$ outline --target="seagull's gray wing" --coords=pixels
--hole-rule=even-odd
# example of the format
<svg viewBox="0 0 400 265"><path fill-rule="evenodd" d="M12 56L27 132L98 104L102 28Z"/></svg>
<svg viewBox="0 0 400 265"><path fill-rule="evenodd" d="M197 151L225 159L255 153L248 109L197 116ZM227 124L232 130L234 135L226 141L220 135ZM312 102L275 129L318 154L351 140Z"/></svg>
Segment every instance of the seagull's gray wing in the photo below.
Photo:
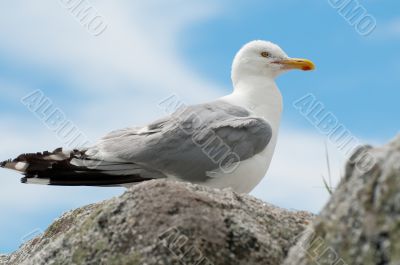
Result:
<svg viewBox="0 0 400 265"><path fill-rule="evenodd" d="M246 109L221 101L216 101L211 103L184 107L170 116L150 124L144 128L129 128L113 132L104 137L97 145L88 150L88 154L92 153L96 155L100 154L104 156L106 160L125 161L129 163L156 171L165 176L171 175L190 181L202 182L208 179L207 172L214 171L220 168L228 167L231 163L245 160L262 151L268 144L272 136L272 130L269 124L262 118L252 116Z"/></svg>
<svg viewBox="0 0 400 265"><path fill-rule="evenodd" d="M57 185L118 185L139 182L150 179L172 176L194 182L205 182L209 177L206 173L228 168L233 163L245 160L262 151L268 144L272 136L271 126L262 118L254 117L245 109L220 101L211 103L186 107L163 119L157 121L143 128L129 128L112 132L107 135L91 148L76 150L66 150L59 148L51 152L23 154L12 160L8 160L0 163L0 167L17 170L25 175L21 182Z"/></svg>

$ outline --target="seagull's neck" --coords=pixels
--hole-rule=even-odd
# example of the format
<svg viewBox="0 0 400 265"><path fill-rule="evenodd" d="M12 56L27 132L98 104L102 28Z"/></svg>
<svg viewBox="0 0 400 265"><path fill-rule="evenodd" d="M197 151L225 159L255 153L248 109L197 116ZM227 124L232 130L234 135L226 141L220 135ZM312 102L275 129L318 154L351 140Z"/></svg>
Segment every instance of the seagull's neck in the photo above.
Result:
<svg viewBox="0 0 400 265"><path fill-rule="evenodd" d="M280 119L283 106L281 94L273 79L268 77L256 77L252 76L234 83L234 89L233 93L222 98L224 100L232 104L238 105L247 109L254 113L255 115L263 117L268 121L272 123L276 126L279 126Z"/></svg>

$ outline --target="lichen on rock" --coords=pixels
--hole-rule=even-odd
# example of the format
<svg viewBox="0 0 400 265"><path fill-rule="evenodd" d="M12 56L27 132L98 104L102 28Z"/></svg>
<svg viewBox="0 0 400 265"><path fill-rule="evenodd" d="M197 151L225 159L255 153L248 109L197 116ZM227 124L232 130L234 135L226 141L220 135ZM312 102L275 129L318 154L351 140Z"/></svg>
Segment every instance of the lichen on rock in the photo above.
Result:
<svg viewBox="0 0 400 265"><path fill-rule="evenodd" d="M44 234L27 243L19 250L8 257L8 264L131 264L180 264L178 263L203 265L218 264L278 264L283 261L298 234L302 232L314 216L305 212L291 212L265 203L250 196L237 194L229 189L219 190L186 183L157 180L142 183L131 188L121 196L96 204L87 206L67 213L53 223Z"/></svg>
<svg viewBox="0 0 400 265"><path fill-rule="evenodd" d="M307 229L298 244L290 250L290 254L284 264L307 265L305 264L336 265L395 265L400 264L400 136L395 140L380 148L367 147L362 149L352 157L346 166L345 177L327 205L313 223L311 227ZM365 170L353 161L359 161L358 157L367 155L374 157L372 165Z"/></svg>
<svg viewBox="0 0 400 265"><path fill-rule="evenodd" d="M346 173L341 183L322 212L316 217L309 213L288 211L263 202L247 195L238 194L228 189L218 190L192 184L162 180L149 181L133 186L122 195L103 202L83 207L67 213L54 222L42 235L29 241L9 256L0 256L0 264L36 264L103 264L150 265L163 264L229 265L233 264L292 265L400 265L400 137L380 148L365 147L357 151L346 165ZM357 164L365 154L373 158L373 165L365 171Z"/></svg>

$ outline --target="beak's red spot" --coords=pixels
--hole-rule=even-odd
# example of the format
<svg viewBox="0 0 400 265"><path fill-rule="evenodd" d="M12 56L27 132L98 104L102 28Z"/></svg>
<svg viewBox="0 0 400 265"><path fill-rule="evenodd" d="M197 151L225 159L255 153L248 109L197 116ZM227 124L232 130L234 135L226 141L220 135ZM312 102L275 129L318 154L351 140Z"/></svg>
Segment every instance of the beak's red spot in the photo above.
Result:
<svg viewBox="0 0 400 265"><path fill-rule="evenodd" d="M303 69L301 70L307 71L312 70L311 67L307 66L305 66L301 68Z"/></svg>

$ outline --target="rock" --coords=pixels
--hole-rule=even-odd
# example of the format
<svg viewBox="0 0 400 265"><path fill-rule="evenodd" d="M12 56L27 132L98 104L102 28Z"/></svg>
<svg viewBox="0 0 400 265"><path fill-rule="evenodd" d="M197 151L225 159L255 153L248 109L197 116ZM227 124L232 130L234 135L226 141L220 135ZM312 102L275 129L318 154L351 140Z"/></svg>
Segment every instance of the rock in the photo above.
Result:
<svg viewBox="0 0 400 265"><path fill-rule="evenodd" d="M0 254L0 264L6 264L6 262L8 258L6 255Z"/></svg>
<svg viewBox="0 0 400 265"><path fill-rule="evenodd" d="M374 149L366 147L356 152L347 164L345 176L340 185L333 195L330 201L313 223L311 227L304 232L296 246L291 249L289 256L283 264L290 265L304 265L309 264L334 265L396 265L400 264L400 137L383 147ZM361 157L374 157L371 167L360 167L357 162Z"/></svg>
<svg viewBox="0 0 400 265"><path fill-rule="evenodd" d="M64 215L50 226L44 234L28 242L17 251L4 259L7 264L105 264L109 265L118 264L140 265L169 264L223 265L280 264L297 238L314 216L308 213L287 211L262 202L250 196L237 194L229 190L217 190L191 184L159 180L145 182L132 187L119 197L75 210Z"/></svg>

